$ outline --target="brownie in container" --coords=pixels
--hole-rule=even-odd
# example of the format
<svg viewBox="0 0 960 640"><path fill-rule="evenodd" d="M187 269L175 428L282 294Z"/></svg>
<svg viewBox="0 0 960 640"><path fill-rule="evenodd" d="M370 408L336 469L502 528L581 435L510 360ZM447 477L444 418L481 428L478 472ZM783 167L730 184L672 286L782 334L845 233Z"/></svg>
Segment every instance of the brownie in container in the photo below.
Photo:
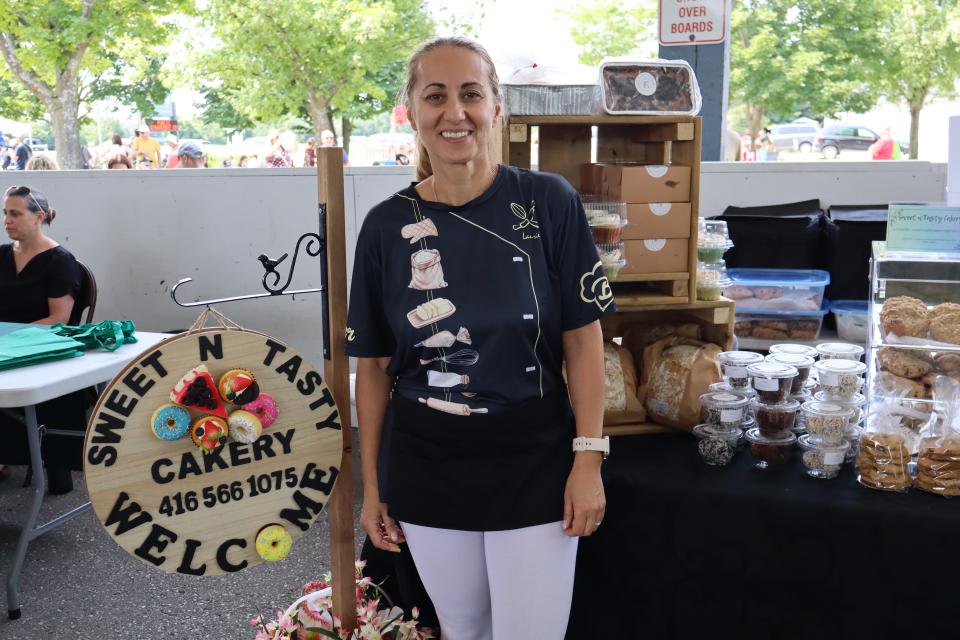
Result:
<svg viewBox="0 0 960 640"><path fill-rule="evenodd" d="M756 461L755 469L775 471L785 467L791 456L793 447L797 439L795 435L790 432L778 437L769 437L762 434L757 427L747 431L744 436L750 444L751 454Z"/></svg>
<svg viewBox="0 0 960 640"><path fill-rule="evenodd" d="M766 357L766 361L795 367L798 371L798 375L793 381L791 389L791 393L795 394L802 392L815 362L812 357L805 355L782 353L772 353Z"/></svg>
<svg viewBox="0 0 960 640"><path fill-rule="evenodd" d="M770 362L761 362L747 366L747 371L753 388L756 392L761 402L767 404L776 404L786 401L791 392L793 381L798 375L796 367Z"/></svg>
<svg viewBox="0 0 960 640"><path fill-rule="evenodd" d="M794 427L800 403L794 400L775 404L766 404L753 400L753 406L756 416L757 427L761 434L770 437L779 437L792 430Z"/></svg>

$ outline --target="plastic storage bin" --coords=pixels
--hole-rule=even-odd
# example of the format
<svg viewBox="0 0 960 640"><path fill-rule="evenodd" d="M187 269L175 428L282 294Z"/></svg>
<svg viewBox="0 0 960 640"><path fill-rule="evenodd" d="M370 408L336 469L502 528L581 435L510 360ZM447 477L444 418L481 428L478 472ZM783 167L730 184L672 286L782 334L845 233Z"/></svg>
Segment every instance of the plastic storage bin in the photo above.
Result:
<svg viewBox="0 0 960 640"><path fill-rule="evenodd" d="M822 307L824 290L830 281L829 273L821 270L763 269L731 269L727 273L733 284L723 292L726 297L735 300L737 311L816 311Z"/></svg>
<svg viewBox="0 0 960 640"><path fill-rule="evenodd" d="M736 314L735 323L735 334L740 338L751 338L781 341L785 340L814 341L818 339L823 319L827 313L825 309L814 311L787 311L760 313L756 312L741 312L738 307Z"/></svg>
<svg viewBox="0 0 960 640"><path fill-rule="evenodd" d="M838 334L839 338L853 342L866 343L869 329L868 314L868 302L855 300L837 300L830 303L830 311L835 316Z"/></svg>
<svg viewBox="0 0 960 640"><path fill-rule="evenodd" d="M701 96L693 69L686 61L646 60L626 57L622 58L604 58L600 65L602 103L605 111L610 114L657 115L696 115L701 107Z"/></svg>

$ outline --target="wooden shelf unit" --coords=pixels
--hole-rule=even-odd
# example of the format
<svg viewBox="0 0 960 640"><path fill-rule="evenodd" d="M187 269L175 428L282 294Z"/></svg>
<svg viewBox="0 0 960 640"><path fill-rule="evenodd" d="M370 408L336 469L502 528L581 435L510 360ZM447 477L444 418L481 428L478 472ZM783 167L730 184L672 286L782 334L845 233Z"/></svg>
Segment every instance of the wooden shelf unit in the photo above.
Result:
<svg viewBox="0 0 960 640"><path fill-rule="evenodd" d="M592 162L625 162L689 166L691 170L691 226L688 241L688 267L686 272L642 274L624 274L611 283L616 293L643 297L648 304L686 304L696 300L697 235L698 231L701 148L701 118L696 116L509 116L504 119L498 142L494 140L495 156L499 150L500 162L523 168L531 168L533 145L533 127L538 127L538 169L563 175L577 190L582 192L580 166ZM596 158L592 157L592 127L597 129ZM645 283L646 287L638 287L635 283Z"/></svg>

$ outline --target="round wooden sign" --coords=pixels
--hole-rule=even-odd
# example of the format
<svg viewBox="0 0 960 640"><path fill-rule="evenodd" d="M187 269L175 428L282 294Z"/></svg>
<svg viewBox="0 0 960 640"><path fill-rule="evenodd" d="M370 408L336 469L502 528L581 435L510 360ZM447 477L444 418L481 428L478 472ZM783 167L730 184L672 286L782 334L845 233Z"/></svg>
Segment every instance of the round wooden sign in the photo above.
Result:
<svg viewBox="0 0 960 640"><path fill-rule="evenodd" d="M120 546L143 561L165 571L196 575L217 575L238 571L263 561L256 547L259 530L271 524L281 525L264 551L281 552L304 533L320 512L334 488L342 453L342 435L336 403L319 373L291 348L271 337L251 331L219 328L195 331L168 339L140 355L110 382L91 415L85 438L85 477L90 498L97 517ZM240 374L222 390L224 373ZM224 415L230 434L219 432ZM277 412L271 413L270 398L276 403Z"/></svg>

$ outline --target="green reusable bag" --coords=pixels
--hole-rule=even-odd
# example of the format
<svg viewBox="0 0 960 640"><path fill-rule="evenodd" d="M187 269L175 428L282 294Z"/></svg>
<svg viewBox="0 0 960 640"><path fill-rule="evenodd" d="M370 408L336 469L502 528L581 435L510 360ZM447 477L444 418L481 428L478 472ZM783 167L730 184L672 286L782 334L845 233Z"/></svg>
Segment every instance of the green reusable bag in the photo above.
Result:
<svg viewBox="0 0 960 640"><path fill-rule="evenodd" d="M76 326L70 326L60 323L53 325L49 331L60 336L71 338L81 343L83 349L91 349L102 348L108 351L114 351L124 344L131 344L137 342L134 323L129 320L123 321L107 320L99 323Z"/></svg>
<svg viewBox="0 0 960 640"><path fill-rule="evenodd" d="M72 339L52 333L49 328L36 326L23 328L4 335L0 336L0 371L49 361L82 356L84 352L82 343Z"/></svg>

